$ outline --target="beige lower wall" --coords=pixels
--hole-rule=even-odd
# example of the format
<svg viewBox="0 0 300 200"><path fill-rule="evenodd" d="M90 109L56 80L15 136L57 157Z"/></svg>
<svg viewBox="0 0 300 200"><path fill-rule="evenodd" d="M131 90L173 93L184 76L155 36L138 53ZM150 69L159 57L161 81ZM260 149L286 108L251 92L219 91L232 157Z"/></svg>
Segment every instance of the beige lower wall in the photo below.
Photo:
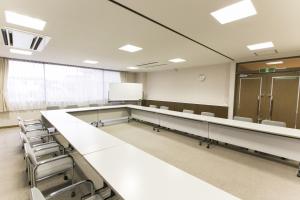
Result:
<svg viewBox="0 0 300 200"><path fill-rule="evenodd" d="M6 112L0 112L0 127L13 126L18 125L17 117L19 116L25 119L29 119L40 118L41 114L40 115L40 110L30 110L28 111L24 111Z"/></svg>

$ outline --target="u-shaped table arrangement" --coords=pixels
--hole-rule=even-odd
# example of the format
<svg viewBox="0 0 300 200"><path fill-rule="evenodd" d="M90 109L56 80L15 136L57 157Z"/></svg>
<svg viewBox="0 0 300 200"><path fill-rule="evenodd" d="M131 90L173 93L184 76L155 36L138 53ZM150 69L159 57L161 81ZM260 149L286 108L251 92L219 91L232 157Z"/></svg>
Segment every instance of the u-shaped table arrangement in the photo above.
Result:
<svg viewBox="0 0 300 200"><path fill-rule="evenodd" d="M201 180L121 140L91 125L92 122L96 123L106 121L104 120L133 119L150 123L158 127L163 127L214 140L262 152L300 162L300 131L296 129L277 127L233 120L199 115L134 105L117 105L115 106L110 106L79 108L61 110L41 111L42 117L46 122L51 124L68 142L78 153L104 180L109 186L125 200L137 200L170 199L175 200L203 198L206 199L238 199L238 198Z"/></svg>

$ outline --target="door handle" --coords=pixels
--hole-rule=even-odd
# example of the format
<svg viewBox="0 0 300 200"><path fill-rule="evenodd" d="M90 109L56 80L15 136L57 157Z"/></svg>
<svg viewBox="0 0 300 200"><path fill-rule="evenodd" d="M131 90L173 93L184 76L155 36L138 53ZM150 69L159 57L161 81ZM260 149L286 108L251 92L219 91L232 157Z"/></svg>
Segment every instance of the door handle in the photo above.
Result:
<svg viewBox="0 0 300 200"><path fill-rule="evenodd" d="M260 118L259 120L260 112L260 97L258 94L257 99L257 110L256 108L257 116L257 120L259 123Z"/></svg>
<svg viewBox="0 0 300 200"><path fill-rule="evenodd" d="M274 101L273 100L273 96L270 96L270 106L269 117L272 121L273 107Z"/></svg>

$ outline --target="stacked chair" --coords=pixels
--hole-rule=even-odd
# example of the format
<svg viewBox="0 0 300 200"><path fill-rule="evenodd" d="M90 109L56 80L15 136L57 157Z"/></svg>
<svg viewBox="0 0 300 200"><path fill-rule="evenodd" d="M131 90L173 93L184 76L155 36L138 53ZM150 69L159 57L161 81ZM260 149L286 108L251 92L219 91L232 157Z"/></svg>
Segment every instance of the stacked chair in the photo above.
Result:
<svg viewBox="0 0 300 200"><path fill-rule="evenodd" d="M26 167L28 182L31 187L31 200L42 200L55 199L55 197L65 192L74 190L78 187L82 185L88 185L90 189L87 200L103 200L102 196L95 194L94 183L88 180L80 181L74 184L74 177L75 163L72 156L67 154L63 146L55 140L56 133L47 129L45 125L42 121L38 119L30 120L24 120L18 116L19 126L21 130L20 134L23 150L24 148L24 156ZM58 190L45 197L38 188L37 185L40 181L45 181L50 178L55 176L64 175L64 180L69 180L68 174L71 173L71 178L72 184L64 188ZM71 195L75 196L75 192L72 192Z"/></svg>

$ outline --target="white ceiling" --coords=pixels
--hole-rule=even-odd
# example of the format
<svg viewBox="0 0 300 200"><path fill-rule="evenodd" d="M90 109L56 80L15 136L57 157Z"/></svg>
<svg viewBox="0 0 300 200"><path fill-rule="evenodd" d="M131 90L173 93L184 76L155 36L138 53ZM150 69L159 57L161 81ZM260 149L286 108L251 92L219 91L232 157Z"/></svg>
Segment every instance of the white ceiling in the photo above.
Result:
<svg viewBox="0 0 300 200"><path fill-rule="evenodd" d="M116 0L119 2L161 23L169 26L174 29L223 53L233 58L237 61L264 59L267 57L274 57L300 55L300 27L299 23L300 15L299 9L300 5L300 0L252 0L257 11L257 15L227 24L223 25L219 24L210 14L211 12L219 9L231 4L240 1L238 0L173 0L169 1L153 0ZM276 55L271 55L256 57L246 47L246 45L267 41L272 41L279 53Z"/></svg>
<svg viewBox="0 0 300 200"><path fill-rule="evenodd" d="M127 70L127 67L150 62L157 62L169 65L153 68L152 70L208 65L231 62L230 60L212 51L166 29L106 0L0 0L0 21L1 27L9 27L50 36L52 39L42 52L35 52L33 56L22 56L10 54L8 48L4 46L1 37L0 44L0 56L82 66L105 68L117 70ZM247 49L245 45L272 40L281 55L297 54L300 49L300 28L299 24L300 14L299 10L300 0L252 0L259 15L221 26L209 13L237 1L238 0L163 0L117 0L121 3L212 48L237 60L251 60L258 59ZM6 23L4 17L4 9L39 18L48 22L43 32L30 29L16 26ZM143 50L136 53L129 53L117 50L118 48L129 43L143 48ZM187 62L174 65L167 60L177 57L185 58ZM97 66L81 63L87 59L100 61Z"/></svg>

